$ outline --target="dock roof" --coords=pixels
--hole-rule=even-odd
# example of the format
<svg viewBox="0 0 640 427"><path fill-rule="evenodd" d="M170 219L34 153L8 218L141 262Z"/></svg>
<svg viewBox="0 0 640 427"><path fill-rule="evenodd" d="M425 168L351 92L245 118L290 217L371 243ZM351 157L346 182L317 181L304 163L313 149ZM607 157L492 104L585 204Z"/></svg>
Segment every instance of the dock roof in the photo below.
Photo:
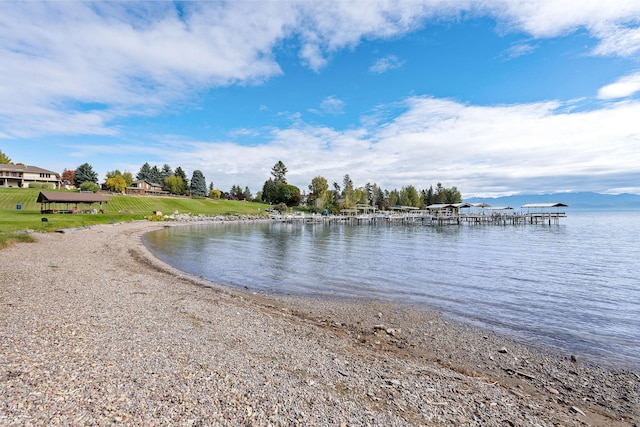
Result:
<svg viewBox="0 0 640 427"><path fill-rule="evenodd" d="M97 203L108 202L109 200L105 195L89 192L40 192L37 201L39 203Z"/></svg>
<svg viewBox="0 0 640 427"><path fill-rule="evenodd" d="M527 204L520 206L523 208L543 208L564 207L569 207L567 206L569 205L557 202L555 203L533 203Z"/></svg>

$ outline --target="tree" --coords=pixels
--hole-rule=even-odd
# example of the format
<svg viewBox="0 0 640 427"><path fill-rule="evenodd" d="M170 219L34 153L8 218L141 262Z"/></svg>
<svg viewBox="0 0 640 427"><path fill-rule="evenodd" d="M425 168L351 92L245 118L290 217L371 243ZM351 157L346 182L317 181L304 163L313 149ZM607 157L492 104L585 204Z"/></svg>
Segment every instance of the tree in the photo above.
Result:
<svg viewBox="0 0 640 427"><path fill-rule="evenodd" d="M229 193L229 198L232 200L244 200L244 193L242 189L239 185L233 185Z"/></svg>
<svg viewBox="0 0 640 427"><path fill-rule="evenodd" d="M310 193L308 197L308 205L312 207L320 208L324 208L327 203L327 198L329 186L327 180L321 176L317 176L312 179L309 189Z"/></svg>
<svg viewBox="0 0 640 427"><path fill-rule="evenodd" d="M251 192L248 186L245 186L243 193L244 200L252 200L253 197Z"/></svg>
<svg viewBox="0 0 640 427"><path fill-rule="evenodd" d="M270 177L263 185L262 194L262 200L266 203L273 204L275 200L276 196L276 185L275 181Z"/></svg>
<svg viewBox="0 0 640 427"><path fill-rule="evenodd" d="M94 193L97 193L100 189L99 185L97 183L89 181L84 181L80 186L80 190L86 192L90 191Z"/></svg>
<svg viewBox="0 0 640 427"><path fill-rule="evenodd" d="M121 171L116 169L116 170L106 172L106 178L105 187L111 191L120 192L124 191L125 188L131 186L133 182L132 174L130 172L126 172L122 173Z"/></svg>
<svg viewBox="0 0 640 427"><path fill-rule="evenodd" d="M200 196L205 197L207 194L207 187L205 178L203 174L200 170L194 170L191 181L190 190L192 195Z"/></svg>
<svg viewBox="0 0 640 427"><path fill-rule="evenodd" d="M430 186L428 190L425 193L423 197L425 206L428 206L435 203L434 191L432 186Z"/></svg>
<svg viewBox="0 0 640 427"><path fill-rule="evenodd" d="M186 194L186 186L182 178L174 175L169 177L164 180L164 186L165 190L170 192L172 194L178 195L182 195Z"/></svg>
<svg viewBox="0 0 640 427"><path fill-rule="evenodd" d="M346 174L343 179L343 186L342 195L345 201L345 205L348 207L355 205L354 200L354 189L353 182L348 174Z"/></svg>
<svg viewBox="0 0 640 427"><path fill-rule="evenodd" d="M145 162L141 167L139 171L136 176L136 179L140 181L147 180L147 181L151 181L151 168L148 162Z"/></svg>
<svg viewBox="0 0 640 427"><path fill-rule="evenodd" d="M453 203L460 203L462 202L462 198L461 194L455 186L452 187L447 189L446 188L446 192L445 203L455 204Z"/></svg>
<svg viewBox="0 0 640 427"><path fill-rule="evenodd" d="M214 188L210 188L208 197L214 199L219 199L221 198L222 192L219 190Z"/></svg>
<svg viewBox="0 0 640 427"><path fill-rule="evenodd" d="M301 196L300 189L293 185L287 184L282 182L276 183L275 190L276 196L273 202L276 203L284 203L288 206L295 206L299 205L301 200Z"/></svg>
<svg viewBox="0 0 640 427"><path fill-rule="evenodd" d="M66 169L62 172L61 176L61 180L64 184L71 185L75 185L74 176L76 171L72 170L68 170Z"/></svg>
<svg viewBox="0 0 640 427"><path fill-rule="evenodd" d="M403 206L420 207L421 203L422 204L418 193L414 186L410 185L401 188L399 195L399 204Z"/></svg>
<svg viewBox="0 0 640 427"><path fill-rule="evenodd" d="M164 180L174 175L172 168L167 164L165 163L160 171L160 177L161 181L158 182L160 183L164 183Z"/></svg>
<svg viewBox="0 0 640 427"><path fill-rule="evenodd" d="M12 164L12 163L11 159L7 156L0 150L0 164Z"/></svg>
<svg viewBox="0 0 640 427"><path fill-rule="evenodd" d="M398 206L400 203L400 197L399 192L395 189L389 193L389 198L390 206Z"/></svg>
<svg viewBox="0 0 640 427"><path fill-rule="evenodd" d="M87 163L85 163L77 167L74 174L74 179L76 187L80 188L84 182L91 182L97 184L98 182L98 176L96 172L94 172L92 166Z"/></svg>
<svg viewBox="0 0 640 427"><path fill-rule="evenodd" d="M126 186L129 187L133 185L133 177L131 172L127 171L126 171L122 173L122 176L126 183Z"/></svg>
<svg viewBox="0 0 640 427"><path fill-rule="evenodd" d="M183 169L180 167L178 167L175 169L174 176L179 177L183 180L185 186L185 190L187 188L189 188L189 181L187 178L187 176Z"/></svg>
<svg viewBox="0 0 640 427"><path fill-rule="evenodd" d="M276 184L278 183L282 183L286 184L287 183L286 178L287 169L283 162L282 161L278 161L273 167L271 173Z"/></svg>
<svg viewBox="0 0 640 427"><path fill-rule="evenodd" d="M164 180L163 180L160 169L156 166L154 165L151 169L149 179L152 183L157 184L162 184Z"/></svg>
<svg viewBox="0 0 640 427"><path fill-rule="evenodd" d="M127 186L126 180L124 179L122 175L119 175L108 178L105 183L105 187L109 190L115 192L123 192L124 190Z"/></svg>

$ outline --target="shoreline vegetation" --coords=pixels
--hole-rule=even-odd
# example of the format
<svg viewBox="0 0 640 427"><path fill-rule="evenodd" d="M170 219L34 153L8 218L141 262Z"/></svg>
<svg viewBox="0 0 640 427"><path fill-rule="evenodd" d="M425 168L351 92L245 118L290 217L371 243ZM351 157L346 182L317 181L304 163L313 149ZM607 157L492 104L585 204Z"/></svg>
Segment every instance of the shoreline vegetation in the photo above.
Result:
<svg viewBox="0 0 640 427"><path fill-rule="evenodd" d="M517 342L486 330L450 320L431 310L374 301L320 300L269 295L224 287L174 269L153 256L142 243L142 234L165 227L168 223L134 222L87 226L67 233L33 233L37 243L15 243L2 251L0 301L0 425L102 424L157 425L316 425L635 426L640 424L640 371L582 360L580 355L560 354Z"/></svg>

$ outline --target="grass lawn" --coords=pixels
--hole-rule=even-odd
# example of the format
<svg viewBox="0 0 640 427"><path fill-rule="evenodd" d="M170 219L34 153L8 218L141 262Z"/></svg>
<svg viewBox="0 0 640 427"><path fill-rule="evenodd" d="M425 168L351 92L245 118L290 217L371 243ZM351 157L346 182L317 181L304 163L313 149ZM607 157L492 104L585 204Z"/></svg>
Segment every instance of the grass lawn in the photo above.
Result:
<svg viewBox="0 0 640 427"><path fill-rule="evenodd" d="M160 211L164 214L171 214L176 211L181 213L202 214L209 216L238 214L243 215L257 215L263 213L270 206L260 203L221 200L168 197L157 197L114 195L107 195L109 201L104 214L52 214L44 215L40 213L40 204L36 202L40 189L0 188L0 234L9 233L28 229L42 231L53 231L66 228L72 228L99 224L137 220L152 216L154 211ZM47 223L43 222L41 218L47 218ZM21 209L16 209L19 204Z"/></svg>

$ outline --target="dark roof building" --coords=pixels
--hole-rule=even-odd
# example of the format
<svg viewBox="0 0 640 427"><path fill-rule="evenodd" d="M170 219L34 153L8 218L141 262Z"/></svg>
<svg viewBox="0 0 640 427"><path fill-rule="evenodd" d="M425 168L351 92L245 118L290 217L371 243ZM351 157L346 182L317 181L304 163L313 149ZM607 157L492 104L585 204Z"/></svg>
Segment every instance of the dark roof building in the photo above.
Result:
<svg viewBox="0 0 640 427"><path fill-rule="evenodd" d="M91 208L94 203L99 203L99 211L102 213L106 211L106 205L109 200L105 195L89 192L40 192L36 202L41 203L41 213L72 213L83 212L87 213L97 211ZM64 208L59 208L58 205L64 205Z"/></svg>

